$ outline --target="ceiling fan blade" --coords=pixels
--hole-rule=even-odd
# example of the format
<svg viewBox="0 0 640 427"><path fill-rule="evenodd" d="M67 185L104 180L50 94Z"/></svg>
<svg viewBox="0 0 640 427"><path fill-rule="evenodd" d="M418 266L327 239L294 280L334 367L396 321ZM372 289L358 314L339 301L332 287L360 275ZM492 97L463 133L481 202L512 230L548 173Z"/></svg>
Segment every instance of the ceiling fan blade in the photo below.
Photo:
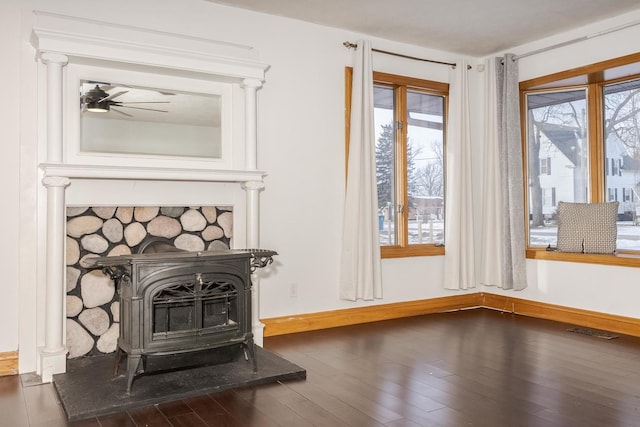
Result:
<svg viewBox="0 0 640 427"><path fill-rule="evenodd" d="M153 103L170 103L170 101L114 101L118 104L134 104Z"/></svg>
<svg viewBox="0 0 640 427"><path fill-rule="evenodd" d="M110 108L110 111L112 111L120 114L123 115L130 117L134 117L133 115L129 114L114 108Z"/></svg>
<svg viewBox="0 0 640 427"><path fill-rule="evenodd" d="M118 105L119 108L127 108L143 110L159 112L166 113L169 111L165 110L153 109L149 108L135 107L123 105Z"/></svg>
<svg viewBox="0 0 640 427"><path fill-rule="evenodd" d="M122 91L112 94L110 94L106 97L103 98L98 101L101 102L107 101L124 94L128 92L129 91Z"/></svg>

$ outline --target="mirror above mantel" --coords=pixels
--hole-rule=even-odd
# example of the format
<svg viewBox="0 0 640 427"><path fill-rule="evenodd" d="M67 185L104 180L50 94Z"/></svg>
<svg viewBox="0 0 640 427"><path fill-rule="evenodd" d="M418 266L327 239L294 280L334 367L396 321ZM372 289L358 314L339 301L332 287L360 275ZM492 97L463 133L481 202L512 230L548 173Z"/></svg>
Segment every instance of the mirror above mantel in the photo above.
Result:
<svg viewBox="0 0 640 427"><path fill-rule="evenodd" d="M48 160L60 159L64 164L220 170L257 169L256 92L262 85L268 66L253 59L258 54L252 47L221 41L59 15L36 11L37 25L33 28L31 42L46 69L53 54L62 72L62 112L64 135L59 146L56 139L48 141L54 145ZM81 97L97 87L121 105L113 104L107 113L90 112ZM133 109L129 102L149 102L158 102L146 105L150 110Z"/></svg>
<svg viewBox="0 0 640 427"><path fill-rule="evenodd" d="M243 163L234 162L234 157L242 154L244 148L239 130L245 118L243 114L233 114L233 98L240 96L238 85L194 77L184 77L109 67L100 67L71 63L66 66L65 110L67 135L65 150L65 162L75 164L120 165L151 167L171 167L217 169L234 169Z"/></svg>
<svg viewBox="0 0 640 427"><path fill-rule="evenodd" d="M91 80L80 80L80 152L111 155L166 156L221 160L223 156L222 125L222 95L216 94L195 93Z"/></svg>

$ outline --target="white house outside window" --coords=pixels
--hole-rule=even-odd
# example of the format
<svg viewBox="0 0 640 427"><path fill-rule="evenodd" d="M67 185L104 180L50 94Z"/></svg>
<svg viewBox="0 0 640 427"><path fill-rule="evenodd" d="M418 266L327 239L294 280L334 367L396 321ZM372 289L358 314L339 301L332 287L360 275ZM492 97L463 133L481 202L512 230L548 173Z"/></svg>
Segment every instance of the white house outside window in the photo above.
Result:
<svg viewBox="0 0 640 427"><path fill-rule="evenodd" d="M562 86L568 81L559 81L556 88L552 82L544 84L545 89L523 87L523 96L525 123L525 146L528 184L527 199L529 225L528 248L555 246L557 233L556 204L551 202L551 193L554 188L556 201L577 202L596 202L619 201L617 229L617 248L619 252L640 252L640 200L637 196L640 191L640 64L637 64L638 74L610 81L596 81L592 78L584 78L585 83ZM599 73L601 80L608 72Z"/></svg>

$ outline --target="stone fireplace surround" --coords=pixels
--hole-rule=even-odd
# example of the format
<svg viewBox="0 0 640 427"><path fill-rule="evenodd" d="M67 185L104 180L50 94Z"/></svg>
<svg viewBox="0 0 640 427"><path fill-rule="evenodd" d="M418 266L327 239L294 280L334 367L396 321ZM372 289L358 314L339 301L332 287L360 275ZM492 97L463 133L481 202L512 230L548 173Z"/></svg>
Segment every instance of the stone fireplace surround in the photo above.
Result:
<svg viewBox="0 0 640 427"><path fill-rule="evenodd" d="M119 315L119 298L113 280L98 269L87 269L86 259L93 257L125 255L137 253L137 246L149 236L169 239L177 248L189 251L230 249L233 232L233 208L226 206L183 207L176 206L158 207L141 206L137 207L116 207L67 207L66 242L66 341L69 359L114 352L117 346Z"/></svg>
<svg viewBox="0 0 640 427"><path fill-rule="evenodd" d="M116 189L127 185L129 191L137 186L154 185L162 195L156 202L145 200L146 194L126 206L193 206L199 203L217 205L220 201L212 200L211 193L223 188L222 206L232 202L236 226L234 244L244 247L259 248L259 194L264 188L264 172L257 169L257 91L262 86L268 66L254 60L256 52L251 47L187 36L35 11L36 22L32 30L31 44L35 51L42 85L38 85L38 100L42 113L37 127L41 129L38 171L42 184L38 191L38 239L44 243L37 247L39 275L33 293L36 298L36 320L31 328L34 338L21 338L37 345L21 347L20 360L35 360L36 372L44 382L51 382L54 374L65 373L68 349L66 339L66 257L67 197L71 206L125 206L121 201L126 193ZM93 162L91 156L85 157L71 152L65 128L78 106L65 105L64 89L74 83L66 80L64 69L71 64L128 69L167 76L188 77L221 82L233 86L233 128L232 149L226 162L231 168L221 169L183 158L145 159L138 163L122 156L113 156L107 161ZM252 327L256 344L262 344L263 326L259 321L259 278L254 275L252 297ZM184 196L179 188L190 187L207 188L201 201ZM93 182L99 188L110 187L119 196L109 202L104 200L105 195L91 186ZM163 187L173 188L177 193L174 200L168 200ZM67 103L75 104L78 98L68 98ZM79 198L83 188L88 197ZM242 203L238 193L245 194Z"/></svg>

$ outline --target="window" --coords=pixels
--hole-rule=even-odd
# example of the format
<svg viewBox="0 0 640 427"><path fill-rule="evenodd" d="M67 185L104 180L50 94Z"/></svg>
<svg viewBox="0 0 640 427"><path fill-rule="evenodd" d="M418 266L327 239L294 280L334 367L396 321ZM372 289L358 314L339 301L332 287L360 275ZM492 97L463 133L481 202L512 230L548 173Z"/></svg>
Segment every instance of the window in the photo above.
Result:
<svg viewBox="0 0 640 427"><path fill-rule="evenodd" d="M375 147L378 200L378 211L379 237L382 257L396 257L444 254L444 166L446 113L448 84L383 73L374 72L374 122L376 138ZM347 111L349 111L349 97L347 97ZM346 78L351 81L349 71Z"/></svg>
<svg viewBox="0 0 640 427"><path fill-rule="evenodd" d="M633 202L634 200L633 193L633 189L631 188L622 188L623 200L625 202Z"/></svg>
<svg viewBox="0 0 640 427"><path fill-rule="evenodd" d="M576 202L596 202L619 201L617 249L621 252L640 252L640 206L635 195L640 189L640 53L629 57L598 64L578 70L565 72L521 83L523 106L527 184L526 200L529 214L528 241L529 251L555 245L557 232L556 215L556 201Z"/></svg>
<svg viewBox="0 0 640 427"><path fill-rule="evenodd" d="M540 174L543 175L551 175L551 159L552 158L548 157L546 158L540 159Z"/></svg>
<svg viewBox="0 0 640 427"><path fill-rule="evenodd" d="M557 203L556 202L556 189L557 188L553 187L549 189L545 189L545 206L552 207L556 207Z"/></svg>

